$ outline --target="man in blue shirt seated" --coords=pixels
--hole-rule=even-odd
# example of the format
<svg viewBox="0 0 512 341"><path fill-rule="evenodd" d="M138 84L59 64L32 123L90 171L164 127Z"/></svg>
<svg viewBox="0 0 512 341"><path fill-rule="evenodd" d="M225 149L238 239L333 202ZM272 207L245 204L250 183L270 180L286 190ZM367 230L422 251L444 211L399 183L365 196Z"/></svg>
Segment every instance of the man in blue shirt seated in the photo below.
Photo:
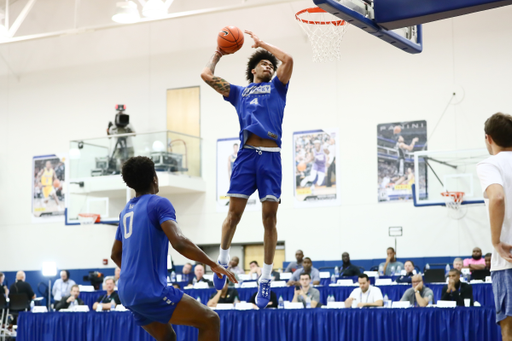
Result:
<svg viewBox="0 0 512 341"><path fill-rule="evenodd" d="M411 260L407 260L404 264L404 269L406 273L405 275L402 275L398 278L396 280L397 283L411 283L412 281L412 276L414 276L414 264Z"/></svg>
<svg viewBox="0 0 512 341"><path fill-rule="evenodd" d="M395 275L395 272L404 268L404 264L401 262L397 261L396 257L396 253L393 247L389 247L387 250L387 255L386 262L380 263L379 266L379 272L381 268L382 270L384 275L387 276L391 276Z"/></svg>
<svg viewBox="0 0 512 341"><path fill-rule="evenodd" d="M309 257L305 257L303 263L303 268L299 269L295 271L290 279L287 283L288 286L297 285L299 284L301 274L305 273L309 274L313 283L313 285L319 285L320 283L320 278L319 271L315 268L313 267L313 263Z"/></svg>
<svg viewBox="0 0 512 341"><path fill-rule="evenodd" d="M342 260L343 262L341 267L340 268L340 277L345 277L358 276L361 272L358 266L351 264L350 257L348 252L344 252L342 255Z"/></svg>
<svg viewBox="0 0 512 341"><path fill-rule="evenodd" d="M55 281L52 291L52 295L53 295L55 301L59 301L65 296L69 296L71 291L71 287L76 284L73 280L69 278L69 271L63 269L60 273L60 278Z"/></svg>
<svg viewBox="0 0 512 341"><path fill-rule="evenodd" d="M193 267L191 263L187 263L183 266L182 271L182 277L181 281L185 281L187 282L191 279L191 275L192 267Z"/></svg>

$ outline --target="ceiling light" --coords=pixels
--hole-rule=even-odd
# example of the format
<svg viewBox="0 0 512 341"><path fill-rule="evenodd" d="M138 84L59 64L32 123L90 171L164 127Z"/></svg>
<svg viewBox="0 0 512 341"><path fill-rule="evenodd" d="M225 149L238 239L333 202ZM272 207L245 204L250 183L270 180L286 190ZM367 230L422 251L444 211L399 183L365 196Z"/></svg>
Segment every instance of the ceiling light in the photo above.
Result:
<svg viewBox="0 0 512 341"><path fill-rule="evenodd" d="M155 18L159 18L163 17L167 15L167 10L169 6L165 4L162 0L147 0L144 6L143 5L142 13L144 17L155 19Z"/></svg>
<svg viewBox="0 0 512 341"><path fill-rule="evenodd" d="M122 24L133 23L140 21L140 15L137 9L137 5L132 1L126 1L124 2L117 2L116 7L117 5L117 13L112 16L112 20L118 23L124 23Z"/></svg>

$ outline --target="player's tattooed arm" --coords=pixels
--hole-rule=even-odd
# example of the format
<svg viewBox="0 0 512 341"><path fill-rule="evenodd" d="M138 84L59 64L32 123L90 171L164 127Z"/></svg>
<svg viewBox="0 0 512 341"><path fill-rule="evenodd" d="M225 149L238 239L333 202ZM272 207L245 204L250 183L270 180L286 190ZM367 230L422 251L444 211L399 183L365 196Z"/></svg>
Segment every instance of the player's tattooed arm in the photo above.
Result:
<svg viewBox="0 0 512 341"><path fill-rule="evenodd" d="M230 83L220 77L214 76L215 68L220 59L222 55L219 51L216 51L214 55L212 56L201 74L202 79L209 85L219 93L224 96L228 98L230 91Z"/></svg>

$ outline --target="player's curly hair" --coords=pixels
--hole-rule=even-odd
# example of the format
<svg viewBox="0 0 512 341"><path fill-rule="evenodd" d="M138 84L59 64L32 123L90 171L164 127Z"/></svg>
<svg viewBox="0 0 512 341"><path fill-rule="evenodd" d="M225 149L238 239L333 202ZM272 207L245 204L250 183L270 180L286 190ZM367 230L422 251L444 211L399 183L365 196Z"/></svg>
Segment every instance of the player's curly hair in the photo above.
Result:
<svg viewBox="0 0 512 341"><path fill-rule="evenodd" d="M153 161L150 158L142 156L136 156L128 159L122 166L122 177L127 186L133 189L137 192L143 192L149 190L152 182L156 174Z"/></svg>
<svg viewBox="0 0 512 341"><path fill-rule="evenodd" d="M278 61L276 57L271 53L263 49L258 49L249 59L247 66L246 73L246 79L250 82L248 83L252 83L254 79L254 76L251 71L256 67L261 60L266 60L270 61L273 65L274 69L274 71L277 71L278 65Z"/></svg>

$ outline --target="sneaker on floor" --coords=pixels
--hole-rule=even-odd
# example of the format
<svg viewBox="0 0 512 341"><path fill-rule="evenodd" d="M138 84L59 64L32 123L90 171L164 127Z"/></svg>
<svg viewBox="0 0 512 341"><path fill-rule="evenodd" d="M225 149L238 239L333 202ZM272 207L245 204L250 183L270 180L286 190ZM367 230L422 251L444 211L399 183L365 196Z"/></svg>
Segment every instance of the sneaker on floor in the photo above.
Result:
<svg viewBox="0 0 512 341"><path fill-rule="evenodd" d="M265 280L260 278L259 282L258 283L258 292L256 298L256 305L257 305L259 309L264 309L268 304L270 300L271 283L271 279Z"/></svg>
<svg viewBox="0 0 512 341"><path fill-rule="evenodd" d="M223 289L226 282L227 276L225 275L221 278L220 279L216 273L214 273L213 278L213 280L214 286L216 290L221 290ZM225 268L226 269L228 268L228 264L224 265L219 262L216 262Z"/></svg>

